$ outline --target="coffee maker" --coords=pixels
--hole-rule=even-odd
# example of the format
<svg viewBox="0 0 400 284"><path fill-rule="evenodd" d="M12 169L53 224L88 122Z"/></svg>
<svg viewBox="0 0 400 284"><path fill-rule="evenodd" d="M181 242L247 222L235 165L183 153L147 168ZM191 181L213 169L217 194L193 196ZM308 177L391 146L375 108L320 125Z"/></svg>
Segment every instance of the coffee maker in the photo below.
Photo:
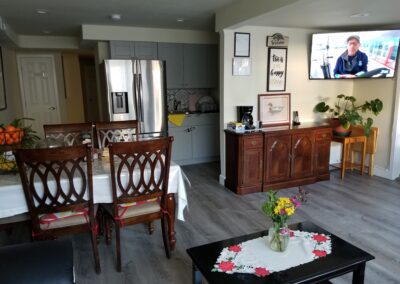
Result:
<svg viewBox="0 0 400 284"><path fill-rule="evenodd" d="M237 112L238 122L240 122L244 125L246 130L255 129L255 127L253 124L253 115L252 117L253 106L237 106Z"/></svg>

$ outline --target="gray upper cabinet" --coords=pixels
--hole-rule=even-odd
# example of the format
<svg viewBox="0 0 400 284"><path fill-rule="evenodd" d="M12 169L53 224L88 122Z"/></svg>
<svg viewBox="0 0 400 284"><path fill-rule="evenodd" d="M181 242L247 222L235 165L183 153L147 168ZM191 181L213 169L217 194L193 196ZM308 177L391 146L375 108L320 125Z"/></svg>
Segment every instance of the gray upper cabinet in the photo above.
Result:
<svg viewBox="0 0 400 284"><path fill-rule="evenodd" d="M156 42L134 42L134 57L142 59L158 59L157 44Z"/></svg>
<svg viewBox="0 0 400 284"><path fill-rule="evenodd" d="M110 41L110 58L113 59L130 59L133 57L134 53L134 44L128 41Z"/></svg>
<svg viewBox="0 0 400 284"><path fill-rule="evenodd" d="M110 41L110 59L130 59L134 58L145 59L158 59L157 48L157 42L141 42L119 41Z"/></svg>
<svg viewBox="0 0 400 284"><path fill-rule="evenodd" d="M218 59L219 61L218 52L218 47L219 46L210 44L206 46L207 52L207 61L206 59L207 65L207 77L206 81L207 83L206 87L209 88L217 88L218 86L219 70L218 68L219 64Z"/></svg>
<svg viewBox="0 0 400 284"><path fill-rule="evenodd" d="M141 42L137 41L133 42L125 41L110 41L110 59L129 59L133 58L146 59L158 59L166 61L167 88L171 89L188 88L216 88L218 85L218 54L217 45L205 44L160 43L152 42Z"/></svg>
<svg viewBox="0 0 400 284"><path fill-rule="evenodd" d="M216 45L196 44L163 43L162 43L158 43L158 52L159 58L166 61L167 69L167 88L217 88L218 74L217 50Z"/></svg>
<svg viewBox="0 0 400 284"><path fill-rule="evenodd" d="M183 57L184 59L184 80L183 85L184 87L199 88L203 88L207 86L207 46L198 44L184 44L183 52L184 51Z"/></svg>
<svg viewBox="0 0 400 284"><path fill-rule="evenodd" d="M171 43L158 43L158 53L159 59L166 61L166 66L167 74L166 72L167 80L167 88L171 89L174 88L184 88L183 78L184 74L183 53L183 44Z"/></svg>

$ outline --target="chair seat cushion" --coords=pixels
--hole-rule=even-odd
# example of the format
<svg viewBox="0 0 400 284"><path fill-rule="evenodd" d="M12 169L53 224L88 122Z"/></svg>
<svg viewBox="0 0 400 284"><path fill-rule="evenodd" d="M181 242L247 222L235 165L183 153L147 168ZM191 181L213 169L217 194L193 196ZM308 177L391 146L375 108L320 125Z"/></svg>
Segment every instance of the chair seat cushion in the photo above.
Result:
<svg viewBox="0 0 400 284"><path fill-rule="evenodd" d="M118 216L114 216L115 219L125 219L127 218L159 212L161 211L161 209L160 205L157 200L156 201L152 201L140 202L137 204L130 206L126 206L126 202L124 206L118 206ZM113 205L111 204L104 204L102 205L110 215L113 215Z"/></svg>
<svg viewBox="0 0 400 284"><path fill-rule="evenodd" d="M120 208L124 208L134 206L138 206L146 203L153 202L158 200L158 198L151 198L153 199L144 200L135 202L125 203L118 204L119 209Z"/></svg>
<svg viewBox="0 0 400 284"><path fill-rule="evenodd" d="M88 223L89 219L88 213L89 213L88 209L80 209L82 210L71 211L55 212L57 213L45 214L39 215L40 223L40 230L46 230L66 227L79 225ZM97 211L98 206L99 205L95 204L94 208L95 216Z"/></svg>
<svg viewBox="0 0 400 284"><path fill-rule="evenodd" d="M120 219L124 219L139 216L158 212L162 209L157 201L153 201L151 202L147 202L140 205L132 206L125 208L120 207L118 210L119 215Z"/></svg>

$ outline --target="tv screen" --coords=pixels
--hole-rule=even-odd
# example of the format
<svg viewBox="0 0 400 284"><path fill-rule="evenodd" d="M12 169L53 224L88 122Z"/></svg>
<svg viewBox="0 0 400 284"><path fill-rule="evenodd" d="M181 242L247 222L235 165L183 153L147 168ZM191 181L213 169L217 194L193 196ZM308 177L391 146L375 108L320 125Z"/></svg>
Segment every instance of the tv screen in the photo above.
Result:
<svg viewBox="0 0 400 284"><path fill-rule="evenodd" d="M309 79L338 79L361 78L392 78L395 73L400 34L400 30L385 30L383 31L371 31L351 32L329 33L321 33L312 35L311 57Z"/></svg>

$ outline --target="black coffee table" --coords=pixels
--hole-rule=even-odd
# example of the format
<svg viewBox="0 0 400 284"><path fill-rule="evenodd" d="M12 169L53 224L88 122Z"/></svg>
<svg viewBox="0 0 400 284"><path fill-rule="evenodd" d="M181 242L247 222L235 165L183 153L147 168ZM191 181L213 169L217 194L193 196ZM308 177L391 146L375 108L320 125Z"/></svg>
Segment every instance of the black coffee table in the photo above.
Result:
<svg viewBox="0 0 400 284"><path fill-rule="evenodd" d="M273 273L265 277L258 277L252 274L239 273L229 274L211 271L220 253L223 248L256 238L268 235L268 230L225 240L195 247L188 249L187 252L191 258L193 263L193 283L198 284L202 283L202 276L211 284L216 283L216 284L227 283L231 284L240 283L313 283L321 281L325 281L353 271L353 284L358 283L364 283L364 275L366 262L375 258L374 256L356 247L310 222L303 222L288 226L293 230L297 230L327 234L331 236L332 244L332 250L331 254L308 263L282 271Z"/></svg>

